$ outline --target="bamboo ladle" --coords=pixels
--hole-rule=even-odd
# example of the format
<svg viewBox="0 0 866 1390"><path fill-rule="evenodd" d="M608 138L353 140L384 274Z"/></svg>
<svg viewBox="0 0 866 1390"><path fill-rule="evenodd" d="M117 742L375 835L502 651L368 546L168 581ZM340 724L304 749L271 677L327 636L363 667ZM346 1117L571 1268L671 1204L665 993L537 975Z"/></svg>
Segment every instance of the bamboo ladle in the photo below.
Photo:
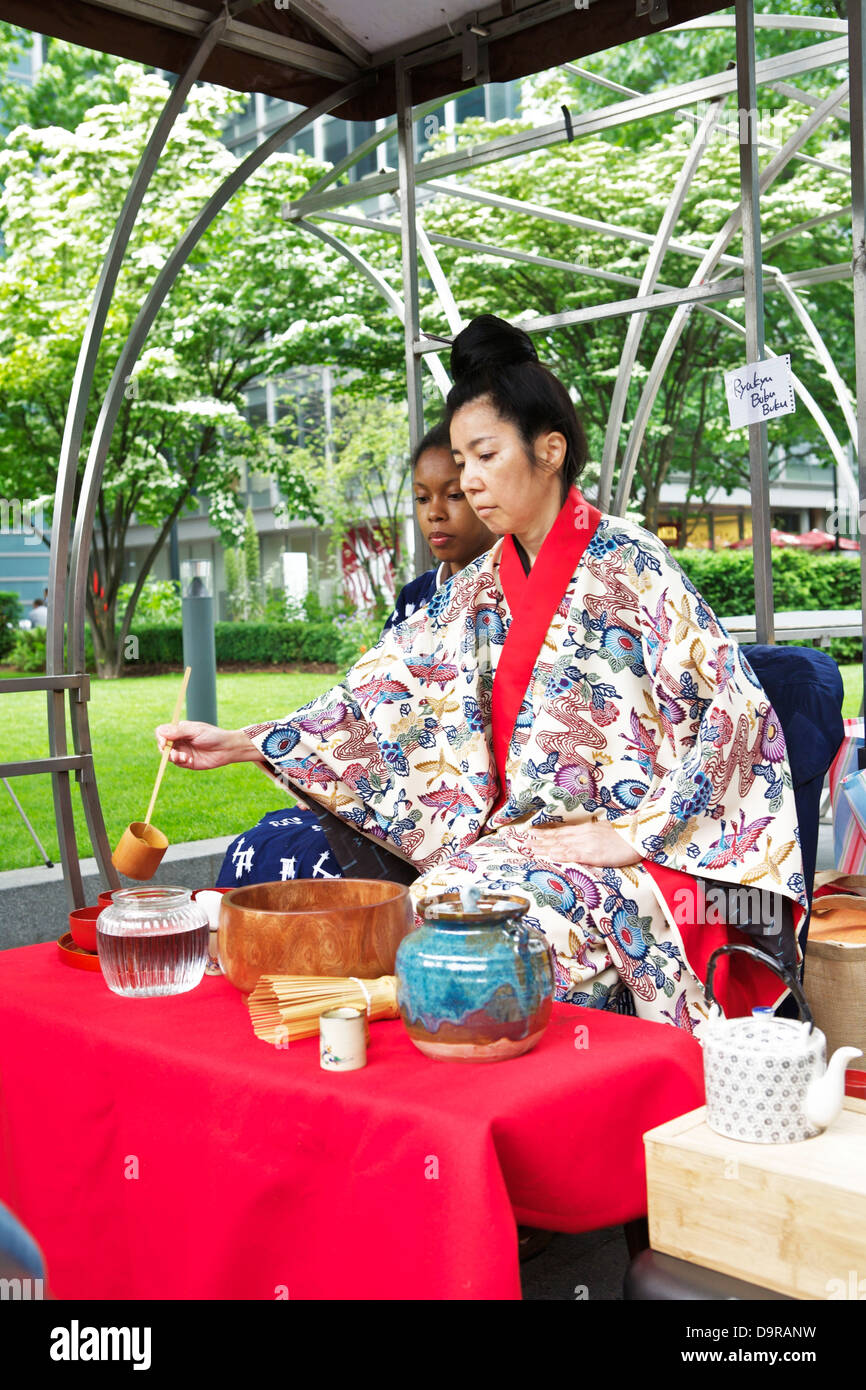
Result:
<svg viewBox="0 0 866 1390"><path fill-rule="evenodd" d="M168 838L150 822L173 742L166 741L146 816L145 821L131 823L124 831L112 856L112 862L116 869L127 877L140 881L150 880L160 863L168 846ZM175 725L179 720L182 706L191 673L191 667L186 667L171 722Z"/></svg>

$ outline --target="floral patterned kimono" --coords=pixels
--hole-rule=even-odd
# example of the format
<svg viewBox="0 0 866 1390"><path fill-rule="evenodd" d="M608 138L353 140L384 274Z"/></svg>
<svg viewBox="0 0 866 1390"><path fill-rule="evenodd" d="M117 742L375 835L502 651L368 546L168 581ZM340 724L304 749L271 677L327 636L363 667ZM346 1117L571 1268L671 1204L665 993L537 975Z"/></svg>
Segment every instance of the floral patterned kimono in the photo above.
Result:
<svg viewBox="0 0 866 1390"><path fill-rule="evenodd" d="M413 898L475 882L491 890L521 893L532 902L527 919L543 930L554 948L558 999L622 1011L700 1033L706 1014L702 986L711 949L745 937L708 907L707 882L772 891L791 903L795 920L807 906L792 783L780 724L746 660L658 538L633 523L599 513L573 488L528 575L524 573L512 536L505 537L437 591L428 606L388 632L333 689L288 718L247 728L277 780L327 808L418 867ZM643 856L638 865L618 869L541 858L524 834L529 825L607 821ZM721 956L713 988L730 1014L773 1003L784 993L775 974L741 954Z"/></svg>

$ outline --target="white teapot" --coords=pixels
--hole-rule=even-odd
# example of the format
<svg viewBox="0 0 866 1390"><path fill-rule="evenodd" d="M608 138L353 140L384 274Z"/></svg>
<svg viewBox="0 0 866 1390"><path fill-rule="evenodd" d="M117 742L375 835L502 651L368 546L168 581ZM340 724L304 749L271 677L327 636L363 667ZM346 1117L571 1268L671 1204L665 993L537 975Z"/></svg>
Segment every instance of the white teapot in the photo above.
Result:
<svg viewBox="0 0 866 1390"><path fill-rule="evenodd" d="M817 1028L797 977L763 953L746 945L726 944L711 954L708 964L704 998L710 1007L703 1048L708 1127L735 1140L763 1143L795 1142L817 1135L835 1119L843 1106L846 1063L862 1054L858 1048L839 1047L826 1065L826 1036ZM801 1020L774 1017L769 1010L756 1009L752 1016L726 1019L711 990L717 958L734 950L749 954L776 972L793 993L801 1013Z"/></svg>

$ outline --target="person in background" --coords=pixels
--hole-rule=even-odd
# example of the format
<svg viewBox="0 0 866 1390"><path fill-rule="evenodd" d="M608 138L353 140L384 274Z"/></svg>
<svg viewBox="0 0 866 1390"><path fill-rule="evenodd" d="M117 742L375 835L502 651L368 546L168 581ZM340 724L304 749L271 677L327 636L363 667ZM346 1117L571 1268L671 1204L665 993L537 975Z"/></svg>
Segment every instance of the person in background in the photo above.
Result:
<svg viewBox="0 0 866 1390"><path fill-rule="evenodd" d="M35 598L29 616L32 627L37 628L46 628L47 624L48 610L44 598Z"/></svg>
<svg viewBox="0 0 866 1390"><path fill-rule="evenodd" d="M396 596L395 607L383 628L383 635L425 606L439 587L492 545L495 538L467 502L460 487L459 470L452 455L448 427L443 422L430 430L416 447L412 460L415 506L422 533L439 564L407 583ZM228 847L215 886L238 887L250 883L314 877L342 877L341 867L314 812L300 805L266 813L256 826L237 837Z"/></svg>

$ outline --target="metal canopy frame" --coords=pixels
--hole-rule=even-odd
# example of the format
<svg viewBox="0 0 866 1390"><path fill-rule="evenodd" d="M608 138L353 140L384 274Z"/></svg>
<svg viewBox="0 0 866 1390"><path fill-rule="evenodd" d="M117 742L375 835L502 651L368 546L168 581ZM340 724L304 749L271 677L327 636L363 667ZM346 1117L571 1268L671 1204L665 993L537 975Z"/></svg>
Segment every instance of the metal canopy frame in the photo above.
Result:
<svg viewBox="0 0 866 1390"><path fill-rule="evenodd" d="M439 91L413 110L412 91L432 65L461 51L463 85L490 80L483 43L467 40L467 31L376 58L392 60L398 117L325 175L304 197L284 209L284 216L344 255L378 289L403 324L412 445L423 435L422 367L426 364L443 395L450 383L439 357L452 341L420 330L419 255L437 293L451 335L460 330L460 314L433 247L440 244L626 284L632 297L523 323L529 333L616 315L630 316L603 454L598 504L608 509L628 386L648 312L674 307L674 314L646 381L624 454L615 511L626 507L637 453L667 364L689 312L710 313L744 338L748 362L764 357L763 296L782 293L817 351L858 449L860 506L866 494L866 388L866 193L865 0L850 0L848 25L796 16L753 16L753 0L736 0L736 15L692 19L684 28L736 25L737 73L726 72L644 96L618 87L625 100L527 132L493 140L417 163L414 148L414 121L445 99ZM62 862L70 903L81 905L84 899L73 824L70 773L80 781L88 828L100 870L110 886L116 887L95 776L87 710L90 680L84 672L85 596L95 508L123 389L160 307L194 246L231 196L274 151L322 114L362 108L378 78L355 41L316 4L292 0L292 10L331 43L326 70L317 53L286 52L287 39L250 25L252 40L237 17L259 9L259 0L234 0L209 11L158 0L92 0L83 6L146 15L197 39L144 151L107 251L82 342L68 410L55 494L46 675L4 685L47 692L50 758L0 765L0 777L50 772ZM157 162L194 81L209 76L217 49L253 49L326 76L330 89L251 153L206 202L157 275L117 360L90 445L80 496L76 502L77 466L102 332L123 256ZM655 235L496 195L453 180L471 169L682 107L699 99L710 103ZM802 145L830 117L851 123L851 205L799 224L764 244L764 249L834 217L853 216L854 263L785 275L761 261L760 194L792 160L803 159ZM675 225L710 128L720 121L724 99L735 91L740 110L755 110L758 85L770 85L814 108L761 171L753 121L740 145L741 201L707 250L674 239ZM423 183L434 197L448 196L513 210L648 247L641 279L547 257L425 231L416 214L416 188ZM810 283L853 278L857 410L798 292ZM774 640L766 425L749 426L758 641ZM318 224L325 220L401 239L402 299L366 256ZM496 23L514 34L574 9L573 0L501 2L474 15L475 27ZM840 35L755 64L755 23ZM335 182L352 163L397 133L399 167L341 187ZM847 60L851 69L848 83L820 103L791 87L790 78ZM845 449L805 385L796 388L851 484ZM668 250L692 257L699 263L689 287L665 284L659 277ZM399 224L346 210L363 201L390 192L398 200ZM716 304L736 297L745 301L745 327L721 313ZM74 751L67 750L64 703L68 690ZM743 257L731 256L726 247L742 229ZM686 13L712 8L705 0L682 0ZM18 0L0 0L3 17L11 18ZM579 73L609 89L618 86L577 69Z"/></svg>

